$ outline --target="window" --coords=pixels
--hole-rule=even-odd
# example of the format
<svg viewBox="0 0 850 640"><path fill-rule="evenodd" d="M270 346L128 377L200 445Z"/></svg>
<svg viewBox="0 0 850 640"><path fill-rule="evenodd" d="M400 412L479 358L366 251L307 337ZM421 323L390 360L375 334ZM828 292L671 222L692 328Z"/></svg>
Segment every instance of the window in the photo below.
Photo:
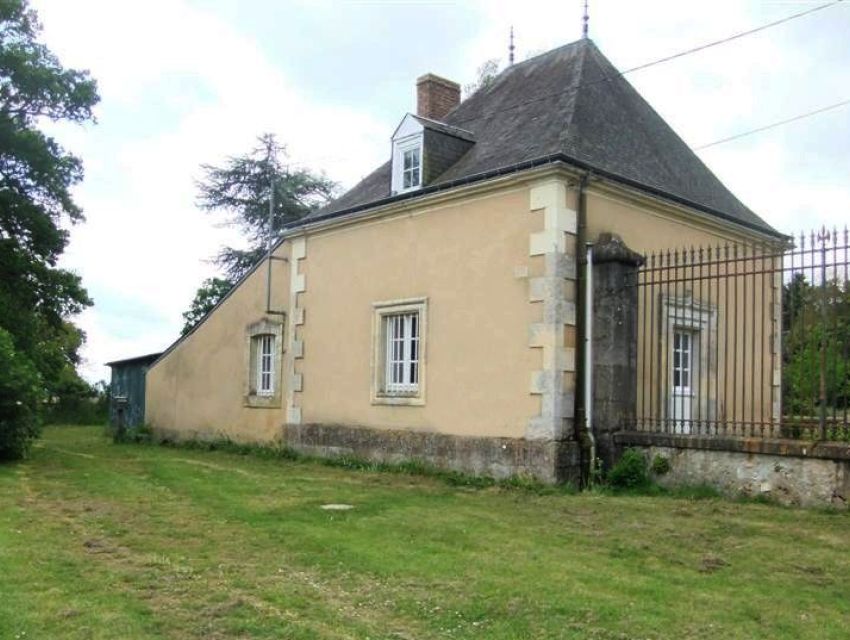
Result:
<svg viewBox="0 0 850 640"><path fill-rule="evenodd" d="M691 342L692 344L692 333L677 331L674 333L673 354L673 385L675 390L685 393L690 391L690 387L692 359Z"/></svg>
<svg viewBox="0 0 850 640"><path fill-rule="evenodd" d="M384 316L384 333L386 337L385 362L385 381L384 390L388 393L414 393L418 390L419 370L419 312L401 314Z"/></svg>
<svg viewBox="0 0 850 640"><path fill-rule="evenodd" d="M261 408L280 407L282 394L282 367L283 323L267 319L263 319L246 327L244 393L244 405L250 407Z"/></svg>
<svg viewBox="0 0 850 640"><path fill-rule="evenodd" d="M426 177L423 172L425 138L423 125L414 115L407 114L395 131L392 138L391 165L391 192L395 194L416 190L422 187Z"/></svg>
<svg viewBox="0 0 850 640"><path fill-rule="evenodd" d="M275 336L267 334L255 337L258 369L257 370L257 395L270 396L274 394L274 352Z"/></svg>
<svg viewBox="0 0 850 640"><path fill-rule="evenodd" d="M694 417L695 395L696 389L694 375L695 350L698 343L698 335L696 331L674 330L673 335L671 369L672 384L670 413L673 420L673 427L674 433L683 434L690 434L692 430L692 421Z"/></svg>
<svg viewBox="0 0 850 640"><path fill-rule="evenodd" d="M662 350L660 354L666 374L658 384L659 406L665 407L665 418L672 429L673 433L686 435L704 433L709 422L716 419L713 397L717 387L716 370L716 359L706 347L716 341L716 310L712 305L693 298L690 292L681 297L662 296Z"/></svg>
<svg viewBox="0 0 850 640"><path fill-rule="evenodd" d="M403 154L402 187L405 190L414 188L419 186L421 181L420 176L420 167L421 163L420 158L421 152L421 148L417 146L411 149L405 150Z"/></svg>
<svg viewBox="0 0 850 640"><path fill-rule="evenodd" d="M409 405L423 405L425 398L425 378L427 322L427 298L418 298L374 303L372 379L372 404Z"/></svg>

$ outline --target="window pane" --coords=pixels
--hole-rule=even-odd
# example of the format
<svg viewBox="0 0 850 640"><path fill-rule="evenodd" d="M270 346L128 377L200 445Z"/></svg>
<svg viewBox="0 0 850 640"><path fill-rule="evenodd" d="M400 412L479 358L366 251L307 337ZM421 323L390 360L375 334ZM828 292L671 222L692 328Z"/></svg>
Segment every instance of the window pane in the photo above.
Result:
<svg viewBox="0 0 850 640"><path fill-rule="evenodd" d="M419 319L417 313L406 313L385 316L383 325L386 336L387 349L385 365L385 391L392 393L417 392L418 374L419 342Z"/></svg>
<svg viewBox="0 0 850 640"><path fill-rule="evenodd" d="M274 370L274 350L275 338L271 335L262 335L255 338L255 350L257 366L257 393L265 395L269 395L273 393L274 385L273 368Z"/></svg>

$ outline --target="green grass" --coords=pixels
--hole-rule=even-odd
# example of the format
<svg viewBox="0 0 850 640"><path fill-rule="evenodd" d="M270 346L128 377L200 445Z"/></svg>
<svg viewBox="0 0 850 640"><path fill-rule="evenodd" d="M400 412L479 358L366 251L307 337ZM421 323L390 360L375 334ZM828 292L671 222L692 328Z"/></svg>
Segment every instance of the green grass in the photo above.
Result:
<svg viewBox="0 0 850 640"><path fill-rule="evenodd" d="M699 497L542 493L528 488L465 486L437 477L347 469L301 460L143 445L112 445L97 427L49 427L28 461L0 467L0 638L205 638L713 638L846 638L850 618L850 515ZM351 511L323 511L319 506L329 502L354 504Z"/></svg>

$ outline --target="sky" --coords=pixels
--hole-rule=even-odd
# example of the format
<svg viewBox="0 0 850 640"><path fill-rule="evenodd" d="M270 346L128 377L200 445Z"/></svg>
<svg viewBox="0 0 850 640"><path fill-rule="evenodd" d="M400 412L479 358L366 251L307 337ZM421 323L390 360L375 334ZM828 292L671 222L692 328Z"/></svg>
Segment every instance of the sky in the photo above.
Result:
<svg viewBox="0 0 850 640"><path fill-rule="evenodd" d="M91 70L101 94L94 125L48 125L49 133L85 163L86 179L73 191L88 220L73 227L62 266L79 274L96 304L75 319L88 336L81 373L91 381L108 379L107 361L163 350L178 337L184 312L202 280L217 273L210 259L221 245L241 242L234 229L221 227L222 218L196 208L199 168L251 150L259 133L272 132L287 146L291 163L324 173L347 189L389 157L391 133L406 112L415 110L415 78L429 71L465 84L474 80L478 66L492 57L506 63L509 28L514 26L517 61L580 38L582 0L411 0L394 2L326 0L148 0L144 2L31 0L44 25L43 40L66 66ZM628 75L628 79L692 148L850 98L850 5L848 1L745 38ZM850 216L850 107L845 107L698 152L701 158L741 200L779 230L788 233L828 225L844 225ZM590 0L590 36L618 69L626 69L826 3L780 0L691 2L652 0Z"/></svg>

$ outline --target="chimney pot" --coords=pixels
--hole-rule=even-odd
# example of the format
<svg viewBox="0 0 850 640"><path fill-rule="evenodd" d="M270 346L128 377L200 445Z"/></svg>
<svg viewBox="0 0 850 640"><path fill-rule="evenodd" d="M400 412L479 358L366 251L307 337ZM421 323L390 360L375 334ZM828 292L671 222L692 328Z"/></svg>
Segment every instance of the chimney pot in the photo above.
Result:
<svg viewBox="0 0 850 640"><path fill-rule="evenodd" d="M441 121L460 101L460 85L444 78L429 73L417 79L417 115L434 120Z"/></svg>

